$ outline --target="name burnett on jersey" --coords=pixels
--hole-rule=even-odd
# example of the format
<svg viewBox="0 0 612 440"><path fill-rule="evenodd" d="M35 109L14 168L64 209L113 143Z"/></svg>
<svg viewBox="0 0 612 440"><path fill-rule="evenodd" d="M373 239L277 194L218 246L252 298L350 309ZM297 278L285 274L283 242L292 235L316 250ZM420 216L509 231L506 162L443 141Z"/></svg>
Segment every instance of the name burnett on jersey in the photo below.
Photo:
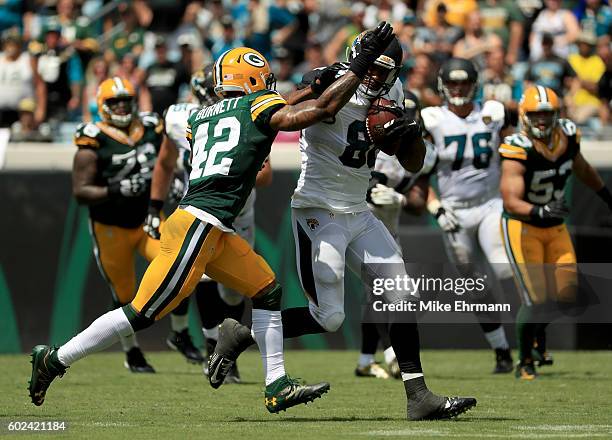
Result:
<svg viewBox="0 0 612 440"><path fill-rule="evenodd" d="M230 99L225 99L213 105L204 108L198 112L196 116L196 120L199 120L235 109L237 105L240 98L228 98Z"/></svg>

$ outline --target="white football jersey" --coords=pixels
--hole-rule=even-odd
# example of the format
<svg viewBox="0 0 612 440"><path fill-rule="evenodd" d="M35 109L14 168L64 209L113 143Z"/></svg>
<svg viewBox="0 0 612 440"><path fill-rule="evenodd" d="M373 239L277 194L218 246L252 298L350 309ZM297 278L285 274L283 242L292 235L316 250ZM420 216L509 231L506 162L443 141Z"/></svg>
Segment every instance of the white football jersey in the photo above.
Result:
<svg viewBox="0 0 612 440"><path fill-rule="evenodd" d="M365 122L367 113L372 101L357 92L331 121L323 121L303 130L299 141L301 154L301 171L297 187L293 195L291 207L296 208L324 208L334 212L347 213L366 211L368 207L365 199L371 172L375 165L377 149L367 139ZM401 83L398 79L389 92L381 96L395 102L403 108L404 97Z"/></svg>
<svg viewBox="0 0 612 440"><path fill-rule="evenodd" d="M168 136L173 142L179 152L179 168L182 164L182 158L187 158L190 162L191 152L186 136L187 125L188 119L192 112L200 108L199 104L189 103L179 103L170 106L167 110L165 116L165 129ZM238 217L245 217L254 218L255 189L253 189L243 208ZM185 193L188 189L186 184Z"/></svg>
<svg viewBox="0 0 612 440"><path fill-rule="evenodd" d="M483 120L482 107L477 102L472 112L465 118L461 118L449 110L446 106L438 107L429 107L422 110L421 114L425 127L432 137L437 157L436 173L438 181L439 193L441 200L462 202L480 199L498 194L499 189L500 167L498 149L500 141L500 131L503 126L503 120L493 121L489 118L484 118L488 123Z"/></svg>

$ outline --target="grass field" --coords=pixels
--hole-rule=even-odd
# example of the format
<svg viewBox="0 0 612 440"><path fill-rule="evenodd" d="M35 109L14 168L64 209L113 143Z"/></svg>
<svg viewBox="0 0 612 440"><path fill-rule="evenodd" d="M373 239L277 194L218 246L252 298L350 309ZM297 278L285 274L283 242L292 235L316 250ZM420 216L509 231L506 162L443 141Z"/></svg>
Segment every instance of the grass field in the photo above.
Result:
<svg viewBox="0 0 612 440"><path fill-rule="evenodd" d="M345 439L378 438L612 438L612 352L555 352L555 366L540 369L543 374L534 382L523 384L510 375L491 376L492 360L490 351L430 351L422 354L429 387L439 393L472 395L478 398L478 406L457 420L438 422L407 422L404 391L401 382L393 380L359 379L352 375L357 353L341 351L290 351L286 356L288 371L309 381L328 380L332 385L329 393L312 404L296 407L278 415L268 414L263 405L262 372L258 353L249 351L242 356L239 366L245 383L213 390L203 378L200 368L186 363L176 354L168 352L149 353L148 358L158 371L156 375L132 375L122 367L122 354L108 353L91 356L72 367L64 377L54 382L42 407L35 407L29 402L26 387L30 372L29 356L23 355L0 355L0 437L7 433L7 422L19 420L49 421L66 420L67 428L64 434L11 434L17 438L51 436L94 439L100 438L227 439L245 438L291 440L340 438Z"/></svg>

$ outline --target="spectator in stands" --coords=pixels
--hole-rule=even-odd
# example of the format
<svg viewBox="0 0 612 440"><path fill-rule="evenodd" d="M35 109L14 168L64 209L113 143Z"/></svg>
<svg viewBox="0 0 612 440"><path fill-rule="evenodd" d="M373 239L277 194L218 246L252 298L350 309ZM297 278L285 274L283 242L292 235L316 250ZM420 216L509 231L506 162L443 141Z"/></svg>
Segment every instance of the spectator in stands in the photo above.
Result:
<svg viewBox="0 0 612 440"><path fill-rule="evenodd" d="M574 9L574 13L578 19L581 29L586 32L592 33L598 37L609 36L612 31L612 9L608 4L604 4L601 0L580 0L579 5Z"/></svg>
<svg viewBox="0 0 612 440"><path fill-rule="evenodd" d="M114 74L119 77L128 79L135 88L138 99L138 108L142 111L152 111L152 106L150 93L146 87L142 87L147 73L137 65L137 60L135 56L129 53L124 55Z"/></svg>
<svg viewBox="0 0 612 440"><path fill-rule="evenodd" d="M351 9L350 22L341 27L325 47L324 52L324 57L327 65L332 64L337 61L346 59L346 49L349 48L356 37L366 29L363 23L366 5L360 2L352 4Z"/></svg>
<svg viewBox="0 0 612 440"><path fill-rule="evenodd" d="M272 70L276 73L276 89L280 94L286 95L295 90L296 85L293 79L293 60L289 51L283 47L275 49L275 56L273 62L274 66Z"/></svg>
<svg viewBox="0 0 612 440"><path fill-rule="evenodd" d="M95 31L89 19L84 16L79 16L79 11L75 4L74 0L58 0L57 5L57 19L62 29L62 37L65 43L73 46L77 51L81 59L83 66L87 66L92 58L99 50L99 45L95 37Z"/></svg>
<svg viewBox="0 0 612 440"><path fill-rule="evenodd" d="M316 68L326 66L321 43L317 40L311 40L307 42L305 49L305 60L294 68L294 81L297 85L301 80L303 75L308 72Z"/></svg>
<svg viewBox="0 0 612 440"><path fill-rule="evenodd" d="M114 61L121 60L125 54L130 53L138 57L142 54L144 45L144 38L145 30L139 24L135 13L132 7L124 5L120 13L121 21L124 27L118 34L113 37L110 43L110 47L105 53L106 60L110 63Z"/></svg>
<svg viewBox="0 0 612 440"><path fill-rule="evenodd" d="M603 61L594 51L596 44L596 37L592 34L582 32L578 37L577 42L579 52L574 54L570 55L568 60L577 75L577 85L574 89L568 107L568 114L577 124L588 124L596 135L600 133L602 128L599 119L594 117L599 115L601 103L598 94L598 83L606 70L606 66Z"/></svg>
<svg viewBox="0 0 612 440"><path fill-rule="evenodd" d="M437 26L439 18L438 11L438 6L441 2L445 5L446 11L445 19L450 25L464 28L467 24L468 15L479 8L475 0L434 0L427 3L427 9L425 12L424 21L429 27Z"/></svg>
<svg viewBox="0 0 612 440"><path fill-rule="evenodd" d="M482 26L482 22L480 12L476 10L468 14L466 22L464 38L458 41L454 47L453 56L468 59L472 61L476 67L478 71L482 71L485 67L487 53L496 50L501 50L503 46L501 38L494 33L485 34Z"/></svg>
<svg viewBox="0 0 612 440"><path fill-rule="evenodd" d="M81 89L83 81L83 71L81 62L74 48L64 43L61 38L61 27L55 19L49 19L43 28L42 33L44 40L43 44L33 40L30 44L30 52L37 58L38 66L38 72L45 83L47 91L47 119L59 122L68 119L75 119L76 113L80 111Z"/></svg>
<svg viewBox="0 0 612 440"><path fill-rule="evenodd" d="M169 61L167 57L168 49L164 37L158 36L155 43L155 61L147 70L144 84L150 93L153 111L161 115L169 106L177 102L181 86L189 84L190 78L190 74L181 63L174 63Z"/></svg>
<svg viewBox="0 0 612 440"><path fill-rule="evenodd" d="M530 60L536 60L542 57L542 36L546 33L552 34L554 40L554 44L553 48L556 55L566 59L569 54L571 45L575 42L580 30L576 18L571 11L561 8L561 0L544 0L545 8L538 15L533 24L529 42L530 54Z"/></svg>
<svg viewBox="0 0 612 440"><path fill-rule="evenodd" d="M253 48L257 50L270 60L272 57L272 46L283 46L286 41L297 28L297 23L294 16L286 6L286 0L276 0L276 2L268 2L264 0L249 0L248 5L250 21L247 27L244 39L245 45Z"/></svg>
<svg viewBox="0 0 612 440"><path fill-rule="evenodd" d="M22 50L23 42L20 34L17 28L3 32L2 37L2 51L0 55L0 127L8 127L19 119L18 108L20 102L25 98L35 98L37 103L34 115L34 124L39 124L44 120L46 112L46 88L37 71L37 60L28 53Z"/></svg>
<svg viewBox="0 0 612 440"><path fill-rule="evenodd" d="M26 98L21 100L18 107L19 115L19 119L11 125L10 140L12 142L52 142L52 135L50 125L44 122L39 124L36 123L35 116L36 104L34 100L30 98Z"/></svg>
<svg viewBox="0 0 612 440"><path fill-rule="evenodd" d="M206 47L210 50L213 59L217 59L222 54L228 50L245 45L243 41L237 38L233 23L231 16L227 15L221 18L220 23L222 26L223 31L220 38L208 38L205 42Z"/></svg>
<svg viewBox="0 0 612 440"><path fill-rule="evenodd" d="M432 62L426 54L420 54L415 57L414 64L407 74L407 78L405 84L407 90L415 94L419 100L423 108L429 106L436 106L441 104L442 100L436 91L437 89L437 76Z"/></svg>
<svg viewBox="0 0 612 440"><path fill-rule="evenodd" d="M609 44L604 39L600 39L598 46L598 53L606 65L606 70L600 79L598 85L598 95L601 101L601 108L600 119L602 120L602 124L606 124L610 122L611 118L612 92L612 51Z"/></svg>
<svg viewBox="0 0 612 440"><path fill-rule="evenodd" d="M502 102L508 111L513 122L517 122L518 112L518 103L522 94L521 82L516 80L512 75L511 71L504 61L504 53L503 49L497 49L488 53L486 60L486 68L482 74L480 95L481 101L492 100L496 100Z"/></svg>
<svg viewBox="0 0 612 440"><path fill-rule="evenodd" d="M99 57L92 60L89 65L85 76L86 80L85 86L83 88L82 109L83 117L83 121L88 122L99 122L101 119L98 113L97 100L97 93L98 87L103 81L109 77L109 68L108 64L103 57Z"/></svg>
<svg viewBox="0 0 612 440"><path fill-rule="evenodd" d="M22 17L24 5L24 1L20 0L2 0L0 3L0 33L10 29L15 28L21 31L23 25L22 21Z"/></svg>
<svg viewBox="0 0 612 440"><path fill-rule="evenodd" d="M451 56L455 45L464 35L462 28L450 24L446 19L447 9L444 3L439 3L436 10L437 15L434 26L429 27L423 26L417 28L414 41L414 47L415 53L421 53L430 54L439 66Z"/></svg>
<svg viewBox="0 0 612 440"><path fill-rule="evenodd" d="M558 56L553 52L554 40L553 35L545 33L542 37L542 47L543 51L540 59L529 63L529 67L525 76L525 87L532 85L541 85L553 89L560 98L566 95L565 90L572 88L572 83L576 75L573 69L565 59Z"/></svg>
<svg viewBox="0 0 612 440"><path fill-rule="evenodd" d="M519 60L519 55L521 44L523 40L523 28L525 19L519 8L515 2L510 0L479 0L479 6L483 22L483 29L485 33L495 33L501 38L503 46L506 50L506 64L512 65Z"/></svg>

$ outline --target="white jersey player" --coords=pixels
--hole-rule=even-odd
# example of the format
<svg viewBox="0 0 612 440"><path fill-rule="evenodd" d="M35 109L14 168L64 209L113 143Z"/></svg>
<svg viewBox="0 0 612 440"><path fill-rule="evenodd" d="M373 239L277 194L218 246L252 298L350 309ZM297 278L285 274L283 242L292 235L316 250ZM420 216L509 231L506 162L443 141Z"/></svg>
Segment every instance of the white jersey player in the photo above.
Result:
<svg viewBox="0 0 612 440"><path fill-rule="evenodd" d="M500 164L497 149L505 119L503 104L496 101L488 101L481 105L472 101L477 82L477 73L472 63L466 59L452 58L443 65L438 76L438 84L446 102L445 106L424 108L421 113L424 126L434 144L437 157L435 172L438 181L439 197L430 188L428 200L428 210L435 216L444 232L444 240L449 259L474 275L478 271L484 272L487 268L482 265L488 261L498 279L507 287L511 286L511 271L504 249L500 229L502 202L499 192ZM480 319L487 340L496 351L496 366L493 373L503 373L512 371L513 367L508 345L503 328L498 322L490 323Z"/></svg>
<svg viewBox="0 0 612 440"><path fill-rule="evenodd" d="M283 325L285 338L310 333L335 332L344 322L344 268L349 267L360 279L364 265L379 278L407 277L400 247L385 225L372 212L366 200L371 173L376 163L377 148L368 140L365 121L373 100L381 96L404 108L404 96L401 83L397 78L402 59L402 49L395 38L383 55L378 58L355 95L331 121L325 121L303 130L300 137L301 173L291 202L297 266L301 285L309 300L309 307L287 309L283 311ZM424 413L436 414L454 406L462 408L457 414L475 403L472 399L454 399L442 398L431 393L419 403L412 401L415 387L425 386L419 358L418 327L414 321L407 324L392 324L388 326L390 341L395 351L409 400L408 419L421 419ZM420 171L426 150L417 123L405 115L386 125L386 141L405 140L397 155L402 168L414 172ZM359 51L359 36L351 47L349 57ZM398 291L392 291L391 295L404 296Z"/></svg>

